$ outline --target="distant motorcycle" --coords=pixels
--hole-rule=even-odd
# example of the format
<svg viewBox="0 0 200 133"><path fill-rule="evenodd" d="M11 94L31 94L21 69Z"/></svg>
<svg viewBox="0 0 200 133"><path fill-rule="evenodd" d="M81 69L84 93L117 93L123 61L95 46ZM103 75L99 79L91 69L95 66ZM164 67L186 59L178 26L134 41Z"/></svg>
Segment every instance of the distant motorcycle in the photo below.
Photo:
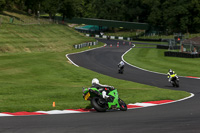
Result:
<svg viewBox="0 0 200 133"><path fill-rule="evenodd" d="M173 78L172 76L171 82L174 88L175 87L179 87L179 80L175 75Z"/></svg>

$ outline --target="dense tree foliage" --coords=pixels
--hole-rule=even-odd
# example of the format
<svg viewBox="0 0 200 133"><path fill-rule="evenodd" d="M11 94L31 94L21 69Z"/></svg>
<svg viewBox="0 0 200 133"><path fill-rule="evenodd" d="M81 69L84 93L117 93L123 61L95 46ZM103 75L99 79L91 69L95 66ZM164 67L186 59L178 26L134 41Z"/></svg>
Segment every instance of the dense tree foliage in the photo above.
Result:
<svg viewBox="0 0 200 133"><path fill-rule="evenodd" d="M61 3L61 7L59 11L62 15L64 20L65 16L67 18L71 18L75 16L75 12L77 7L75 6L79 4L80 0L72 0L74 1L70 0L62 0Z"/></svg>
<svg viewBox="0 0 200 133"><path fill-rule="evenodd" d="M160 27L163 31L167 30L170 32L200 32L200 0L189 0L191 1L185 0L0 0L0 11L7 9L11 9L14 7L26 11L31 10L33 14L37 14L38 11L48 13L51 18L52 18L57 14L55 13L59 13L63 16L63 20L65 18L79 17L92 18L106 19L124 21L149 23L151 25Z"/></svg>
<svg viewBox="0 0 200 133"><path fill-rule="evenodd" d="M60 1L56 0L43 0L41 6L42 6L42 10L47 13L49 14L50 18L54 18L56 14L57 12L58 14L58 12L61 7Z"/></svg>
<svg viewBox="0 0 200 133"><path fill-rule="evenodd" d="M2 10L4 9L6 4L5 0L0 0L0 11L4 11Z"/></svg>

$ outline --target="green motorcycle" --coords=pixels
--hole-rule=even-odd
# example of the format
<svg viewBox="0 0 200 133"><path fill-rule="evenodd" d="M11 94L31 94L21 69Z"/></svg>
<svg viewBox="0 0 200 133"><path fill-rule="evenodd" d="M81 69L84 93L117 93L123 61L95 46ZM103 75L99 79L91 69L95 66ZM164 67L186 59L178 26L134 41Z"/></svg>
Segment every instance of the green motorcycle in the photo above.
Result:
<svg viewBox="0 0 200 133"><path fill-rule="evenodd" d="M108 93L109 97L108 99L104 99L102 96L102 93L96 88L83 88L83 97L86 101L87 100L91 101L92 108L93 106L95 110L99 112L105 112L107 110L116 109L120 109L121 111L125 111L127 110L127 106L125 102L118 97L118 93L117 89L115 89L111 91Z"/></svg>

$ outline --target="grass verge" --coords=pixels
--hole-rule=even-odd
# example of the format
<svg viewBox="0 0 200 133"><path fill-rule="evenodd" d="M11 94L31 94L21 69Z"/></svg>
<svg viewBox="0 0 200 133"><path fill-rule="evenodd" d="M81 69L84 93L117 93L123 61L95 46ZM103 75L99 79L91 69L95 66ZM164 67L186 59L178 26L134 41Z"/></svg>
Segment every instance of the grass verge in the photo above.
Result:
<svg viewBox="0 0 200 133"><path fill-rule="evenodd" d="M162 73L167 73L170 68L174 70L178 75L185 76L193 76L200 77L200 68L199 70L200 63L200 59L198 58L184 58L172 57L168 57L164 56L164 51L166 51L167 50L153 48L134 48L124 56L125 60L134 65L151 71L154 71ZM136 44L137 47L138 47L141 46Z"/></svg>

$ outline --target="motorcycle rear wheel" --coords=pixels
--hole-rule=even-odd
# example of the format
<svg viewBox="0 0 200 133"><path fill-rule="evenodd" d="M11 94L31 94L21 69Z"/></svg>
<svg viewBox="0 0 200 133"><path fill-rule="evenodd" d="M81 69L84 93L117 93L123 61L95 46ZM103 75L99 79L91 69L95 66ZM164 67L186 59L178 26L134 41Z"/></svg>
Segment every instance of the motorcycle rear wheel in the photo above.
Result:
<svg viewBox="0 0 200 133"><path fill-rule="evenodd" d="M93 97L91 101L91 105L93 106L96 111L100 112L104 112L108 109L107 108L105 100L99 97Z"/></svg>

